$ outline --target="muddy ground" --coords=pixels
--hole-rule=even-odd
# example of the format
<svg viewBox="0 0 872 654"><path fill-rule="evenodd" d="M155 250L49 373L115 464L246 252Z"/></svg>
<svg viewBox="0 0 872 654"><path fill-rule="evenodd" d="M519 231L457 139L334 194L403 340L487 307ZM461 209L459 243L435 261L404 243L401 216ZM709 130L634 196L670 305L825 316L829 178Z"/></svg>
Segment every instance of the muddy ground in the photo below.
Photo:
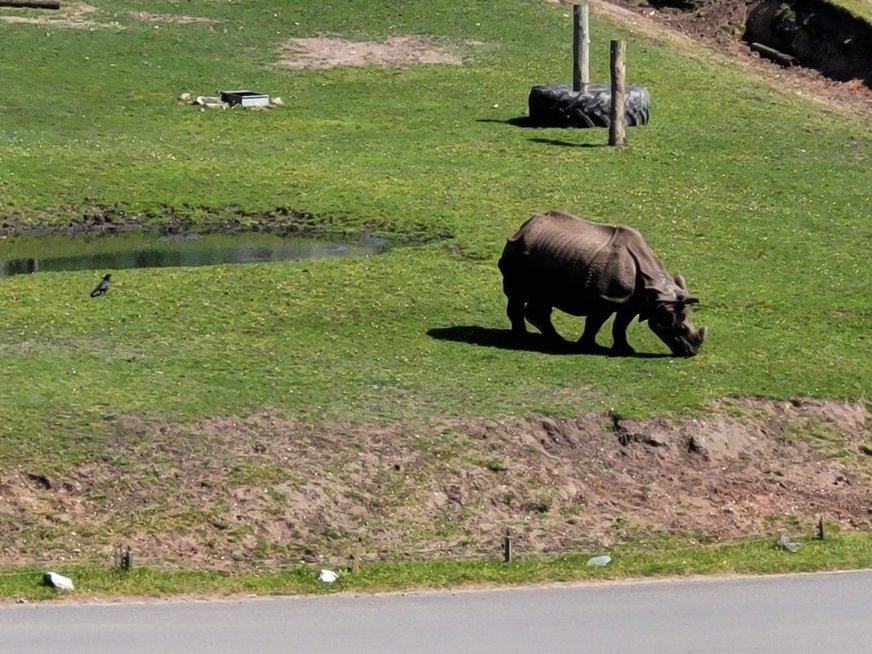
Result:
<svg viewBox="0 0 872 654"><path fill-rule="evenodd" d="M797 400L789 402L750 399L720 404L710 416L674 420L626 420L596 413L563 420L538 415L522 419L481 419L446 417L421 428L398 424L303 424L272 411L245 417L217 417L186 426L146 422L132 415L112 419L108 454L56 477L34 468L10 471L0 481L0 547L3 562L111 561L116 544L130 545L137 561L158 566L192 566L237 570L307 562L347 563L359 540L365 560L393 558L498 557L502 534L509 529L519 554L591 551L624 541L676 534L705 542L751 535L811 535L819 517L842 529L872 530L872 415L864 404Z"/></svg>

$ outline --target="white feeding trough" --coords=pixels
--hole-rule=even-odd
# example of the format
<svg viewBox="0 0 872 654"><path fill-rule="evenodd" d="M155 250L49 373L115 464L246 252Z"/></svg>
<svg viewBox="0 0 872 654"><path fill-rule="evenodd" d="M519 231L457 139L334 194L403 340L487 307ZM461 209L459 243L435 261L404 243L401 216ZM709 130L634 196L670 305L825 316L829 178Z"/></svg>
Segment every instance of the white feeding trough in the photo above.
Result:
<svg viewBox="0 0 872 654"><path fill-rule="evenodd" d="M270 95L250 90L232 90L230 91L219 91L221 100L231 105L240 105L244 107L253 107L268 106L270 102Z"/></svg>

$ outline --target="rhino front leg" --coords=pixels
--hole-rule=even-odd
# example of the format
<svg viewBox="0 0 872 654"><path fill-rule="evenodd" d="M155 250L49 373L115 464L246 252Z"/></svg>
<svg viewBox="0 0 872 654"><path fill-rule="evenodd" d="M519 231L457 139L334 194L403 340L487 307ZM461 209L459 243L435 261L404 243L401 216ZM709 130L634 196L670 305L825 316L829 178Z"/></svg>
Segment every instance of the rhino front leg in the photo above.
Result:
<svg viewBox="0 0 872 654"><path fill-rule="evenodd" d="M528 302L526 308L525 314L528 321L533 325L549 340L563 340L554 327L551 318L553 307L549 305L535 302Z"/></svg>
<svg viewBox="0 0 872 654"><path fill-rule="evenodd" d="M507 315L511 323L511 327L513 335L518 336L524 336L526 333L524 310L525 303L523 299L509 296L507 306Z"/></svg>
<svg viewBox="0 0 872 654"><path fill-rule="evenodd" d="M611 353L617 355L631 355L636 352L629 344L627 340L627 328L637 314L637 311L619 311L616 315L612 326L613 343Z"/></svg>
<svg viewBox="0 0 872 654"><path fill-rule="evenodd" d="M601 310L589 313L586 319L584 331L578 342L583 352L598 353L607 350L596 343L596 335L611 314L611 310Z"/></svg>

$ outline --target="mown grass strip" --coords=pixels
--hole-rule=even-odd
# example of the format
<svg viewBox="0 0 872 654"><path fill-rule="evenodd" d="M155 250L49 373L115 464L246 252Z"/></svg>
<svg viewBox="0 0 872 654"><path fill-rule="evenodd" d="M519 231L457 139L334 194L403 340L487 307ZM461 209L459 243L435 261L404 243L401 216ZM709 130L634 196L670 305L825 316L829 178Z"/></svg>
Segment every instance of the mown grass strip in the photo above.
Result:
<svg viewBox="0 0 872 654"><path fill-rule="evenodd" d="M44 570L36 568L6 568L0 571L0 597L29 600L106 598L119 596L167 598L202 594L212 596L401 591L479 586L502 586L560 582L605 581L636 578L660 578L699 575L769 574L858 569L872 565L872 534L841 533L828 536L825 540L799 539L800 549L794 553L779 549L774 538L757 538L712 545L691 544L675 539L655 544L626 544L609 551L613 562L602 568L587 567L589 557L603 552L515 560L505 564L498 559L479 561L456 561L452 560L363 563L358 574L342 568L337 583L329 584L317 581L319 566L301 565L276 572L244 573L174 570L138 567L126 572L96 567L61 567L60 571L73 578L77 590L70 594L42 586L40 582Z"/></svg>

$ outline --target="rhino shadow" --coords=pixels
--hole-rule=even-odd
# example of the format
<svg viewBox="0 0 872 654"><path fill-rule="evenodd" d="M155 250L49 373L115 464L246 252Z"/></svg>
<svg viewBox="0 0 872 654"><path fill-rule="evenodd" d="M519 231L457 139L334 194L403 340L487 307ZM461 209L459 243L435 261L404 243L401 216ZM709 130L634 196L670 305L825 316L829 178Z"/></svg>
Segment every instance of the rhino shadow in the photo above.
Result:
<svg viewBox="0 0 872 654"><path fill-rule="evenodd" d="M457 326L432 328L427 331L428 336L436 339L457 342L462 342L485 347L493 347L501 349L530 351L554 355L614 356L605 348L600 352L583 352L577 342L564 340L555 342L537 333L527 333L524 338L517 338L510 329L488 328L474 325L464 326ZM633 358L670 358L674 355L667 353L637 353L629 355L621 355Z"/></svg>

